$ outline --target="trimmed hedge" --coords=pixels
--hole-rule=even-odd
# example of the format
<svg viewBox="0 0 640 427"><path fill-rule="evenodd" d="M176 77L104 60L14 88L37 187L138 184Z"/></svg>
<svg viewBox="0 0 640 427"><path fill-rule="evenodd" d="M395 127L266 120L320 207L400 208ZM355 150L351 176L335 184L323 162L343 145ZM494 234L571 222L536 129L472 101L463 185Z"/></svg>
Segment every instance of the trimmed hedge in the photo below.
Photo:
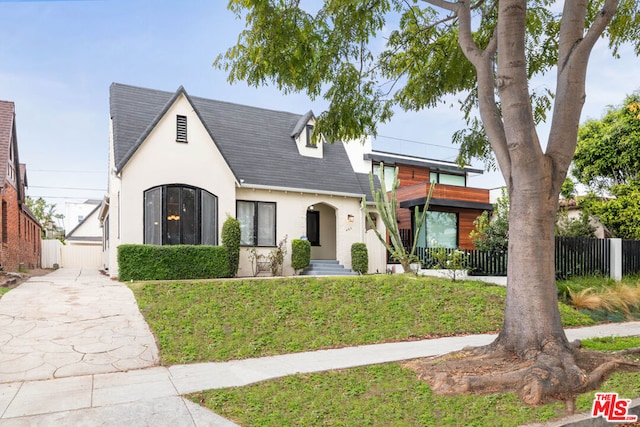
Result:
<svg viewBox="0 0 640 427"><path fill-rule="evenodd" d="M229 262L226 248L219 246L195 245L168 245L164 246L154 245L125 244L118 247L119 280L123 281L136 280L165 280L188 279L214 278L229 277Z"/></svg>
<svg viewBox="0 0 640 427"><path fill-rule="evenodd" d="M229 263L229 276L234 278L237 274L239 265L240 253L241 234L240 223L237 219L227 215L227 218L224 223L222 229L222 246L226 247Z"/></svg>
<svg viewBox="0 0 640 427"><path fill-rule="evenodd" d="M295 271L304 269L305 267L309 266L310 262L311 254L311 245L309 241L305 239L294 239L292 242L292 248L291 263L292 267Z"/></svg>
<svg viewBox="0 0 640 427"><path fill-rule="evenodd" d="M365 243L354 243L351 247L351 252L352 270L360 274L366 274L368 271L368 251Z"/></svg>

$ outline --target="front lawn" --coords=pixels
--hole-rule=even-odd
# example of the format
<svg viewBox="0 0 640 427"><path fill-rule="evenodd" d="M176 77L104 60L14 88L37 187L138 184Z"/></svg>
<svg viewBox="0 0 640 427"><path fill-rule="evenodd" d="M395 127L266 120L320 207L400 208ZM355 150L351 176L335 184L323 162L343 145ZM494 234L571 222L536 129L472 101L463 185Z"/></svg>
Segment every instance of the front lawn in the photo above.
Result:
<svg viewBox="0 0 640 427"><path fill-rule="evenodd" d="M433 394L428 384L417 379L414 371L403 368L399 362L344 370L291 376L243 387L209 391L191 394L188 398L245 427L256 426L390 426L501 426L506 427L547 421L564 415L564 406L559 403L532 408L523 404L518 396L511 394L439 396ZM621 398L633 398L640 395L640 373L626 374L616 373L602 386L600 391L617 392ZM584 340L583 347L605 351L640 346L640 337L628 338ZM595 392L582 394L577 400L576 412L590 411Z"/></svg>
<svg viewBox="0 0 640 427"><path fill-rule="evenodd" d="M408 275L376 275L372 276L329 278L298 277L294 278L133 283L132 287L144 316L157 338L163 363L170 364L229 360L356 345L498 331L502 323L506 288L475 282L452 282L448 280ZM564 326L575 326L594 324L590 317L560 303Z"/></svg>

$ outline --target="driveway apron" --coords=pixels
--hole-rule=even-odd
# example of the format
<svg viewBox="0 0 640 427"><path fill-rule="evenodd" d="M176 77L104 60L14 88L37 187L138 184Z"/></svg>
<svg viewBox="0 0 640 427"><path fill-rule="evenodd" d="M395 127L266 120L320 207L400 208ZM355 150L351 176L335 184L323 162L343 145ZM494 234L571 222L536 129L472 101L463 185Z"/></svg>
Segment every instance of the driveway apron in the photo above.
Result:
<svg viewBox="0 0 640 427"><path fill-rule="evenodd" d="M40 277L34 277L6 294L0 300L0 383L41 380L82 375L118 372L155 366L159 364L158 350L153 336L139 311L133 294L127 286L102 275L96 270L65 268Z"/></svg>

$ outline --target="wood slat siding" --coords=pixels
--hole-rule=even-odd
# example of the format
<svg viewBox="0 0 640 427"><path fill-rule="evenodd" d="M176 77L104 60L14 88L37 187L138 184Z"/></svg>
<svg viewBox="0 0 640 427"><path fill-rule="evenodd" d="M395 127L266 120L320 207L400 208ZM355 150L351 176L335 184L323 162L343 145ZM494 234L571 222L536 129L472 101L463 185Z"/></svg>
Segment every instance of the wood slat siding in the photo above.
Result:
<svg viewBox="0 0 640 427"><path fill-rule="evenodd" d="M440 184L436 184L431 198L466 201L485 203L489 203L489 190L469 187L462 187ZM396 190L396 197L399 202L407 201L422 198L427 196L429 191L429 184L425 183L405 187L401 187Z"/></svg>
<svg viewBox="0 0 640 427"><path fill-rule="evenodd" d="M400 181L400 188L410 186L417 184L422 184L430 182L430 171L428 168L412 166L402 165L398 165L399 168L398 177Z"/></svg>
<svg viewBox="0 0 640 427"><path fill-rule="evenodd" d="M405 187L401 187L396 190L396 197L399 202L417 199L427 196L429 189L429 184L423 183Z"/></svg>
<svg viewBox="0 0 640 427"><path fill-rule="evenodd" d="M434 190L432 197L437 198L453 200L460 200L484 203L489 203L489 190L467 187L463 187L439 184L437 184Z"/></svg>
<svg viewBox="0 0 640 427"><path fill-rule="evenodd" d="M459 213L459 245L461 249L475 249L475 245L469 236L471 231L475 230L474 221L482 214L483 210L461 210Z"/></svg>
<svg viewBox="0 0 640 427"><path fill-rule="evenodd" d="M411 227L411 218L413 214L413 209L408 209L398 208L397 211L397 217L400 229L410 229Z"/></svg>

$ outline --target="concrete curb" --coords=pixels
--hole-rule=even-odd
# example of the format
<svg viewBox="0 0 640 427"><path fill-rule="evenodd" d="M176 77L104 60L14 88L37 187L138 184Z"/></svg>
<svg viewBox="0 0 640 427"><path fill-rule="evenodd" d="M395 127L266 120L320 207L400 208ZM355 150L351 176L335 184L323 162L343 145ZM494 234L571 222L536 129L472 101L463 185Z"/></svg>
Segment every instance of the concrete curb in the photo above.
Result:
<svg viewBox="0 0 640 427"><path fill-rule="evenodd" d="M545 423L528 424L520 427L598 427L613 426L623 424L629 424L625 422L615 423L606 421L603 417L593 418L590 413L581 413L556 421ZM628 411L628 415L634 415L638 416L639 421L633 425L640 425L640 398L632 400L631 405Z"/></svg>

